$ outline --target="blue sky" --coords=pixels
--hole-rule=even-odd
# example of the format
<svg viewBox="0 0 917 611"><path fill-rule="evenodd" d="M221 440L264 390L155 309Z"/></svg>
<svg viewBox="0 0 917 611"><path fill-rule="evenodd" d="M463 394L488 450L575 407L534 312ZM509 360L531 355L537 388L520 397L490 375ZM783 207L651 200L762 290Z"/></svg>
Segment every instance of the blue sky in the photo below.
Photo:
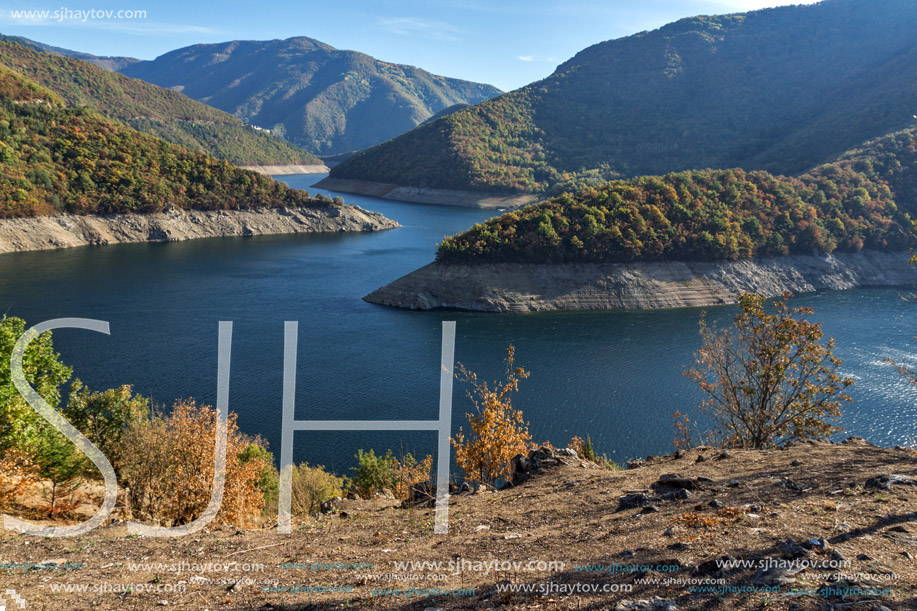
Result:
<svg viewBox="0 0 917 611"><path fill-rule="evenodd" d="M0 7L0 32L28 37L45 43L100 55L124 55L148 59L186 45L240 39L269 39L305 35L339 48L358 50L386 61L416 65L438 74L489 83L508 91L549 75L557 65L591 44L655 28L685 16L734 12L773 6L811 2L775 0L393 0L276 0L265 2L170 0L71 1L5 0ZM91 9L99 11L147 11L144 19L85 18L80 12ZM13 11L61 11L65 19L13 16Z"/></svg>

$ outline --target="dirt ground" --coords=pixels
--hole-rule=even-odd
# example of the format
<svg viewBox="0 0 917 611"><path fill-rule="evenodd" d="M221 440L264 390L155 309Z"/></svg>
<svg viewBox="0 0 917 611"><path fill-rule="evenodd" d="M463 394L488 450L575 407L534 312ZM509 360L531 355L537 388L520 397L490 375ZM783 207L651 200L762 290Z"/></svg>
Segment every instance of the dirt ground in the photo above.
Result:
<svg viewBox="0 0 917 611"><path fill-rule="evenodd" d="M882 449L854 438L842 443L808 443L771 451L697 449L647 460L645 466L614 472L569 456L549 456L531 479L509 490L452 495L448 535L434 535L430 508L402 508L392 500L342 501L338 510L297 526L289 536L268 529L244 530L223 526L182 538L160 539L128 536L124 525L115 521L83 537L53 539L0 533L0 592L9 611L20 608L11 590L31 609L339 609L699 609L917 609L917 452L905 449ZM892 482L870 479L889 474L905 476Z"/></svg>

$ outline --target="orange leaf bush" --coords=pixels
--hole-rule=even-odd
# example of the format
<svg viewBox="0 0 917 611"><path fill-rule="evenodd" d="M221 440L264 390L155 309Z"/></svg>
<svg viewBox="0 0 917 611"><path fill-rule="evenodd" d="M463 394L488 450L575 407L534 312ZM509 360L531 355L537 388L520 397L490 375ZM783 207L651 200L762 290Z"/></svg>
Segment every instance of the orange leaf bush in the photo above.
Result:
<svg viewBox="0 0 917 611"><path fill-rule="evenodd" d="M473 387L467 393L474 403L476 414L466 413L470 426L470 431L467 440L461 428L451 441L455 449L457 465L465 471L468 480L494 485L498 479L510 474L511 459L517 454L525 452L531 437L521 411L513 408L511 404L511 392L518 391L518 381L531 375L521 367L514 367L515 348L509 344L507 351L505 381L493 383L492 387L485 382L478 381L477 375L459 363L457 377Z"/></svg>

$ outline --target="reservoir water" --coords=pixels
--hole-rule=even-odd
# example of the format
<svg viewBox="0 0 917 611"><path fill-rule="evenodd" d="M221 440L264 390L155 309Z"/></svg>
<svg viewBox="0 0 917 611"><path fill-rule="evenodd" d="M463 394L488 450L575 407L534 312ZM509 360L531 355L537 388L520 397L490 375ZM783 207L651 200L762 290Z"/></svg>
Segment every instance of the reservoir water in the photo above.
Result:
<svg viewBox="0 0 917 611"><path fill-rule="evenodd" d="M344 194L346 200L398 220L404 227L380 233L223 238L164 244L122 245L0 255L0 310L33 323L57 317L85 317L110 321L111 337L78 330L55 331L55 345L76 376L96 390L126 383L164 405L185 396L212 404L215 399L218 320L234 321L230 405L245 433L263 436L278 453L281 421L283 322L299 320L297 419L431 419L437 417L441 321L457 320L456 359L489 380L500 377L506 344L517 346L517 363L532 372L513 401L524 413L534 439L564 446L573 435L591 436L598 450L617 460L673 450L672 413L677 409L695 416L702 395L682 374L699 345L697 326L700 310L501 314L401 311L364 303L360 297L432 260L438 240L495 214L475 209L419 205ZM797 296L794 303L812 305L827 334L836 338L843 372L857 379L841 423L846 431L882 445L911 442L917 435L917 395L884 359L916 364L917 305L904 301L895 290L864 289ZM429 453L436 445L432 433L322 433L296 433L295 459L347 471L358 448ZM455 385L455 431L471 406L461 385ZM731 307L709 308L709 318L728 325L736 310ZM321 175L279 177L293 186L309 188Z"/></svg>

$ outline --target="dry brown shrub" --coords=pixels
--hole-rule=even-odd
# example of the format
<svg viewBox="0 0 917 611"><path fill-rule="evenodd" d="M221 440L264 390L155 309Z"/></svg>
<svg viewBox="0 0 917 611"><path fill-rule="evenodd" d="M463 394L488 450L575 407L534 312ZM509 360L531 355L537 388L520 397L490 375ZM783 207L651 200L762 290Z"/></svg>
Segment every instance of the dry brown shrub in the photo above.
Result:
<svg viewBox="0 0 917 611"><path fill-rule="evenodd" d="M11 507L13 503L22 502L24 495L38 484L37 469L26 453L13 449L6 449L0 457L0 513Z"/></svg>
<svg viewBox="0 0 917 611"><path fill-rule="evenodd" d="M407 454L401 461L396 457L392 458L392 471L394 475L395 485L394 494L397 499L404 501L414 501L416 486L430 481L433 459L431 455L427 455L422 461L417 462L411 454Z"/></svg>
<svg viewBox="0 0 917 611"><path fill-rule="evenodd" d="M159 417L133 426L125 433L122 472L130 491L130 501L134 513L165 525L186 524L202 514L210 499L214 476L214 456L218 413L210 406L197 406L193 400L176 401L170 416L163 418ZM226 475L223 501L216 520L240 526L250 526L259 515L265 500L258 484L266 463L262 457L244 462L239 458L251 441L238 430L236 414L230 414L227 423Z"/></svg>

